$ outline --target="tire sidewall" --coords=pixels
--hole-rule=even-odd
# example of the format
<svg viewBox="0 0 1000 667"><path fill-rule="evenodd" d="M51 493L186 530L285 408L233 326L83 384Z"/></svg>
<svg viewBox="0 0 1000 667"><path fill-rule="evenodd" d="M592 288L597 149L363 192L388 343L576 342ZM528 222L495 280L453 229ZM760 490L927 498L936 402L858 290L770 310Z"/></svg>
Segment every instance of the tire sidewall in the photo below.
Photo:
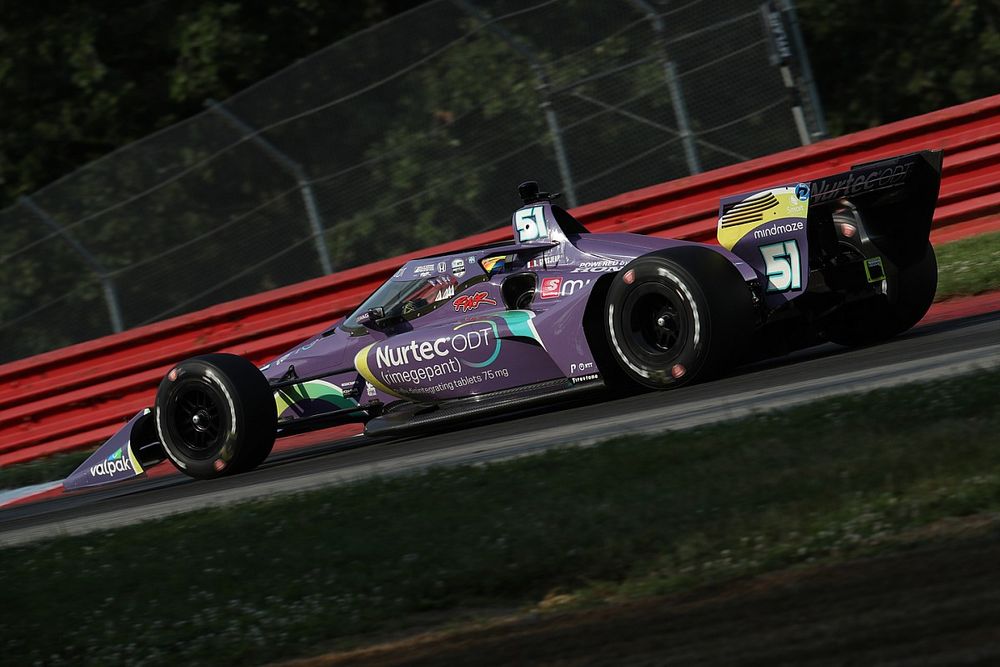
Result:
<svg viewBox="0 0 1000 667"><path fill-rule="evenodd" d="M666 388L683 384L696 377L704 361L711 334L708 308L702 292L694 278L680 264L665 257L643 256L633 261L616 274L608 291L604 312L607 341L612 357L631 380L643 386L654 388ZM640 341L631 322L633 317L654 317L653 313L636 313L636 306L641 306L641 299L647 294L658 294L677 307L680 327L676 347L660 352L651 352L650 346Z"/></svg>
<svg viewBox="0 0 1000 667"><path fill-rule="evenodd" d="M248 362L232 355L207 355L181 362L165 376L158 389L155 407L155 426L165 452L170 460L185 473L195 478L206 479L242 471L249 460L259 464L269 451L274 438L274 406L263 376L255 379L250 371L259 375L259 371ZM213 393L221 409L220 436L211 448L199 453L185 446L176 426L178 396L193 387ZM265 391L272 417L269 422L266 413L261 415L262 386ZM248 410L247 401L253 406Z"/></svg>

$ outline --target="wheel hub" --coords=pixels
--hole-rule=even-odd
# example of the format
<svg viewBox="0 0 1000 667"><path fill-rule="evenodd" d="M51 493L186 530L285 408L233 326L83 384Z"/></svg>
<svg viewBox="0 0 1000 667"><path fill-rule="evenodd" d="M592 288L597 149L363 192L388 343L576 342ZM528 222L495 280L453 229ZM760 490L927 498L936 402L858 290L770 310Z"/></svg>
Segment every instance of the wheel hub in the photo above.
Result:
<svg viewBox="0 0 1000 667"><path fill-rule="evenodd" d="M677 342L678 334L678 329L676 319L676 311L669 306L660 311L656 319L657 328L655 331L655 345L661 349L668 350Z"/></svg>
<svg viewBox="0 0 1000 667"><path fill-rule="evenodd" d="M210 418L205 410L199 410L192 416L191 420L192 424L197 431L204 432L209 428Z"/></svg>
<svg viewBox="0 0 1000 667"><path fill-rule="evenodd" d="M172 423L173 439L175 444L187 450L187 455L197 458L211 455L212 451L220 444L223 436L222 397L216 389L208 383L200 380L183 383L178 387L167 420Z"/></svg>
<svg viewBox="0 0 1000 667"><path fill-rule="evenodd" d="M636 289L624 305L626 314L626 326L628 330L627 343L638 355L645 357L645 362L651 366L658 367L677 355L685 344L686 338L687 322L681 297L674 292L659 285L648 285Z"/></svg>

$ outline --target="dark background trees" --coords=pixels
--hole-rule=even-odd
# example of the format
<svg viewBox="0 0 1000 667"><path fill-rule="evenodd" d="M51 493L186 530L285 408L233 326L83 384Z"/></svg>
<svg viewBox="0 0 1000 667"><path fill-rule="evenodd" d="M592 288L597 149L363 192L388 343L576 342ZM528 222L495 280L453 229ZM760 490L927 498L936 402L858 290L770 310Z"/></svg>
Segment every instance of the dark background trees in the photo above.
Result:
<svg viewBox="0 0 1000 667"><path fill-rule="evenodd" d="M134 4L80 0L27 2L10 0L4 3L0 28L0 208L11 204L18 194L30 193L87 162L201 110L205 98L222 99L338 39L421 3L417 0L360 0L348 3L314 0L219 2L212 0L151 0ZM1000 5L994 0L926 0L919 2L872 2L868 0L797 0L798 11L832 134L841 134L1000 92Z"/></svg>
<svg viewBox="0 0 1000 667"><path fill-rule="evenodd" d="M1000 92L1000 4L994 0L933 0L876 2L869 0L796 0L804 34L832 134L841 134L920 114Z"/></svg>
<svg viewBox="0 0 1000 667"><path fill-rule="evenodd" d="M420 3L416 0L357 0L349 3L312 0L218 2L214 0L145 0L135 3L87 0L47 1L6 0L0 13L0 208L8 206L17 195L30 193L87 162L201 110L205 98L222 99L345 36Z"/></svg>
<svg viewBox="0 0 1000 667"><path fill-rule="evenodd" d="M312 0L279 3L152 0L135 5L88 1L5 3L0 20L0 287L0 362L110 333L103 279L114 280L126 329L319 275L323 247L339 270L500 226L510 211L510 186L528 174L548 184L564 182L543 108L557 110L580 203L689 174L654 32L636 3L623 0L472 0L501 18L506 35L463 2L440 0L369 32L363 28L420 4L414 0L366 0L348 5ZM798 0L799 14L832 135L861 129L1000 91L1000 7L981 0L929 0L919 3ZM667 51L681 76L703 170L797 145L786 89L767 54L756 0L649 0L663 11ZM287 160L295 160L313 190L323 232L311 230L301 178ZM70 236L82 240L101 267L72 248ZM277 159L261 138L290 157ZM206 112L206 97L226 102ZM529 43L531 56L511 42Z"/></svg>

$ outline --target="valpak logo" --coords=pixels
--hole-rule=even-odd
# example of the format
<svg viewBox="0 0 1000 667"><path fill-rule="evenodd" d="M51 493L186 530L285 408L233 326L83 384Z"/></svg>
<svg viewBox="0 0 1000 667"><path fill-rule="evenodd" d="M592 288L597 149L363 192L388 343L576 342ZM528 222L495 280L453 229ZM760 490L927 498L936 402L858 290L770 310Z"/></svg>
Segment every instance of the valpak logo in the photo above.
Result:
<svg viewBox="0 0 1000 667"><path fill-rule="evenodd" d="M102 477L111 476L121 472L129 472L133 471L131 460L123 454L123 448L119 448L114 452L104 461L91 467L89 470L91 477Z"/></svg>

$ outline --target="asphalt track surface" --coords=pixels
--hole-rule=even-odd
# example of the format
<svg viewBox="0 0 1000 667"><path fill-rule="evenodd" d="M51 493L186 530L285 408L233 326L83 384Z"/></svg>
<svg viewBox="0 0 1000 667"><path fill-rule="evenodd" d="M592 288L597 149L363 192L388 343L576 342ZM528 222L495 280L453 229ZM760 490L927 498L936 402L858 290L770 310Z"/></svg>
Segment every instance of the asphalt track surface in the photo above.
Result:
<svg viewBox="0 0 1000 667"><path fill-rule="evenodd" d="M690 427L835 395L949 376L1000 365L1000 311L962 319L921 326L894 340L872 347L852 350L833 345L821 346L776 359L748 365L721 379L668 392L657 392L607 401L598 396L547 409L516 413L486 424L454 426L451 431L424 437L370 439L365 437L342 438L272 456L264 465L249 474L209 481L198 481L177 475L134 481L110 488L68 495L0 510L0 546L23 543L50 536L116 528L153 517L359 479L373 475L406 473L433 466L481 462L529 454L551 447L588 444L629 432L656 432Z"/></svg>

